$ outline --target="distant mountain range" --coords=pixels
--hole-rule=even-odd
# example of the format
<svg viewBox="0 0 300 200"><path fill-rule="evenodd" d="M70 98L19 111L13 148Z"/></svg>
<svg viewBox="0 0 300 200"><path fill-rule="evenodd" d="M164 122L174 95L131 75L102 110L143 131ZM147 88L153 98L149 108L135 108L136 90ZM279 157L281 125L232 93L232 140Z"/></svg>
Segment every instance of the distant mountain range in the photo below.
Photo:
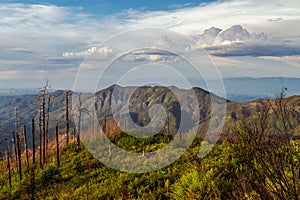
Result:
<svg viewBox="0 0 300 200"><path fill-rule="evenodd" d="M227 103L227 111L226 122L224 130L226 130L232 121L251 116L255 112L257 105L263 104L265 100L259 100L241 103L224 99L216 96L203 89L196 87L189 90L182 89L172 86L172 90L176 91L187 97L187 103L183 104L179 107L179 101L170 89L160 86L150 87L152 86L146 86L136 89L129 103L130 107L130 116L136 124L143 126L147 125L150 121L148 112L152 105L158 104L163 106L170 120L170 132L174 132L178 130L181 118L181 112L184 112L188 118L192 119L195 114L190 106L194 101L190 94L191 90L195 93L198 101L200 121L198 132L200 133L205 132L209 125L211 113L211 106L210 95L213 95L219 104ZM246 78L241 78L237 79L224 79L228 94L241 100L252 100L251 95L253 95L253 99L260 97L275 96L271 94L278 93L282 87L286 90L289 95L297 94L300 79L280 78L264 78L260 79ZM37 119L37 110L39 102L38 95L34 94L25 95L16 95L0 96L0 142L6 138L11 138L10 130L14 128L14 104L17 105L20 125L25 124L29 127L32 118ZM95 103L90 105L96 108L99 121L103 120L103 116L111 116L112 112L111 107L113 103L121 112L123 107L118 107L126 95L126 91L130 90L130 87L123 87L114 85L96 93L95 99ZM65 107L65 98L64 91L60 90L51 93L50 124L50 133L53 133L54 127L57 122L64 131ZM294 107L300 107L300 96L292 96L287 99ZM5 145L0 145L0 152L5 150ZM116 95L112 98L113 91ZM83 94L83 98L85 95L89 96L88 94ZM185 131L183 127L182 131Z"/></svg>
<svg viewBox="0 0 300 200"><path fill-rule="evenodd" d="M156 86L155 87L145 86L137 89L131 97L129 102L130 108L129 110L130 116L137 125L144 126L150 122L149 114L148 112L151 107L156 104L163 106L170 120L170 132L178 131L181 118L184 114L186 118L186 122L191 123L190 127L194 126L197 120L194 119L196 115L200 116L202 130L207 127L210 117L211 107L210 96L209 92L199 88L194 88L189 90L179 89L173 86L172 91L166 87ZM18 109L19 123L20 125L25 124L30 127L32 118L36 118L36 125L38 124L37 120L38 112L39 99L37 95L16 95L18 96L4 98L0 99L0 140L6 138L10 138L11 136L10 130L14 128L14 104ZM130 91L133 87L123 87L116 85L110 87L96 93L95 98L86 93L82 94L82 98L91 97L97 101L90 103L88 107L95 106L99 121L103 120L106 115L109 121L112 114L112 105L114 104L122 113L124 109L120 106L125 100L128 91ZM58 123L62 129L64 127L65 111L65 94L62 90L51 93L50 124L50 133L54 131L54 126ZM183 97L187 99L185 101L180 107L179 100L173 93L173 91L177 91ZM227 101L222 98L215 96L217 103L224 103ZM193 105L199 105L199 113L194 113ZM186 127L181 127L181 132L186 132L188 128ZM0 150L4 151L4 146L0 146ZM193 96L192 91L196 95L196 99ZM72 104L70 98L70 109ZM122 122L126 122L125 118Z"/></svg>
<svg viewBox="0 0 300 200"><path fill-rule="evenodd" d="M234 101L241 102L246 102L254 100L259 98L263 99L268 98L273 98L279 93L281 89L284 89L287 95L287 96L300 95L300 78L289 78L277 77L255 78L245 77L243 78L225 78L224 83L226 90L227 99Z"/></svg>
<svg viewBox="0 0 300 200"><path fill-rule="evenodd" d="M248 102L257 99L274 98L277 93L282 89L286 89L287 96L291 96L300 94L300 78L271 77L258 78L246 77L242 77L238 78L224 78L223 80L226 92L226 98L232 101L241 102ZM0 84L0 102L4 97L5 99L19 95L38 94L40 89L36 88L1 88ZM202 88L208 91L208 89L203 81L195 80L190 80L192 86ZM55 89L52 89L50 91L54 93ZM209 81L213 83L215 81L211 80Z"/></svg>
<svg viewBox="0 0 300 200"><path fill-rule="evenodd" d="M22 95L34 95L38 94L41 89L42 88L1 88L0 86L0 98L2 97L6 97ZM57 91L54 89L50 89L47 91L52 92Z"/></svg>

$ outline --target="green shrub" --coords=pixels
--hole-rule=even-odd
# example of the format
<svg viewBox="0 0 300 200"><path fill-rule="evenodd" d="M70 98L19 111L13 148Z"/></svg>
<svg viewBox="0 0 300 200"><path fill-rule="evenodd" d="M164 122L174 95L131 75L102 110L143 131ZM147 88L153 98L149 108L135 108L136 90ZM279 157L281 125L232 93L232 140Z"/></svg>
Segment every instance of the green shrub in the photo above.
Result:
<svg viewBox="0 0 300 200"><path fill-rule="evenodd" d="M59 168L55 165L53 164L49 164L45 169L41 171L38 177L38 178L40 181L41 185L46 186L54 183L58 183L61 179L61 176Z"/></svg>

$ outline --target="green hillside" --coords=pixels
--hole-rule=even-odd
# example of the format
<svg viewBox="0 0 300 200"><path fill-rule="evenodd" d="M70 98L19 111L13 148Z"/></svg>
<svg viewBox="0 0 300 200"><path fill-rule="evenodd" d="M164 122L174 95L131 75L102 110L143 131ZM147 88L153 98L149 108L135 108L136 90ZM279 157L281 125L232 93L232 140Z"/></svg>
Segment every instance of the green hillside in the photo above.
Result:
<svg viewBox="0 0 300 200"><path fill-rule="evenodd" d="M55 100L51 103L52 109L51 115L56 119L50 122L52 127L58 124L59 133L57 138L53 128L48 130L51 137L46 147L45 160L42 155L43 145L36 143L35 162L33 164L33 152L30 144L28 150L28 163L25 147L20 143L20 156L15 157L13 146L10 146L9 160L0 161L0 199L299 199L300 193L300 179L299 104L299 96L284 98L284 92L273 100L259 100L241 104L227 101L227 113L224 130L216 146L204 140L203 134L198 133L192 144L182 156L170 165L159 170L145 173L129 173L115 170L103 164L93 157L86 147L77 140L78 132L70 131L69 144L65 133L64 120L64 95L63 91L58 91ZM136 138L128 134L131 130L121 131L113 120L106 118L105 125L106 136L117 146L129 152L136 153L142 158L166 146L176 139L172 131L163 131L147 138ZM132 103L131 111L136 114L136 122L145 125L147 121L143 113L154 103L162 103L166 109L176 119L176 111L169 102L176 102L166 89L158 87L147 87L137 91ZM112 100L110 97L111 87L96 94L102 101L96 101L98 118L102 119L105 112L105 116L111 114L108 108ZM200 127L206 127L210 117L209 93L200 89L194 88L198 97L201 101L202 117L203 121ZM112 156L116 156L111 149L100 145L104 135L98 134L91 134L84 142L95 144L92 151L97 151L108 159ZM16 100L20 109L24 108L29 115L36 105L26 106L23 102L33 102L38 101L34 96L24 100ZM169 154L175 156L183 147L180 142ZM92 130L88 129L81 133L82 137ZM179 141L188 136L183 132ZM150 162L144 162L141 166L154 164ZM36 131L36 139L39 143L39 132ZM149 91L145 97L141 97L145 90ZM176 120L171 125L176 131ZM142 102L148 102L144 108ZM129 160L133 163L141 160ZM8 147L3 143L2 148ZM225 101L220 98L220 103ZM23 140L17 140L23 144ZM14 120L12 115L10 120Z"/></svg>

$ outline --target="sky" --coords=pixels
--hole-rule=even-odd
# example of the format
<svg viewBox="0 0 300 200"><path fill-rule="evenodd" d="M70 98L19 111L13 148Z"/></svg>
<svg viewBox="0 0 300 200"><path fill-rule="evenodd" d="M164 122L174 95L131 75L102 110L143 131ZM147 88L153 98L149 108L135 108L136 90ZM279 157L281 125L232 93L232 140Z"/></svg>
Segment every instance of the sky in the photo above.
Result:
<svg viewBox="0 0 300 200"><path fill-rule="evenodd" d="M11 0L1 0L0 7L0 87L36 87L44 82L47 77L53 88L68 88L72 89L79 78L82 85L92 84L98 86L101 75L106 86L114 81L135 79L153 81L166 80L165 84L170 84L178 79L179 75L195 80L200 73L202 79L215 79L233 77L300 77L300 2L296 0L235 0L213 1L178 0L174 1L166 0L161 1L133 0L107 1L95 0L57 0L49 1L25 0L21 1ZM170 66L175 70L178 76L170 76Z"/></svg>
<svg viewBox="0 0 300 200"><path fill-rule="evenodd" d="M130 9L144 11L161 11L159 10L170 11L180 8L196 6L202 3L213 2L212 0L203 1L189 0L179 0L173 1L175 0L154 1L150 2L149 0L124 0L112 1L104 0L106 1L100 0L54 0L50 1L30 0L23 1L9 0L4 0L3 3L19 3L40 4L44 4L55 5L63 7L74 7L81 8L85 12L90 14L99 15L111 15L119 13L125 10Z"/></svg>

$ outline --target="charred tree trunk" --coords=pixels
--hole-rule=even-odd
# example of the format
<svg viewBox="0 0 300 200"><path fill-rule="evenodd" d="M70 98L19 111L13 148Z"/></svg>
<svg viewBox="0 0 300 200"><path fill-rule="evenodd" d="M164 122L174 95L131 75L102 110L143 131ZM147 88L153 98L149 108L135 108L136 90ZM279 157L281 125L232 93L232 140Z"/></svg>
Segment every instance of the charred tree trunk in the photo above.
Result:
<svg viewBox="0 0 300 200"><path fill-rule="evenodd" d="M80 136L81 122L80 117L81 119L81 113L80 111L78 122L77 138L77 149L80 149Z"/></svg>
<svg viewBox="0 0 300 200"><path fill-rule="evenodd" d="M66 145L70 144L69 143L69 99L70 91L66 91L65 93L66 103L65 115L66 115L65 123L66 139Z"/></svg>
<svg viewBox="0 0 300 200"><path fill-rule="evenodd" d="M81 127L81 123L82 107L81 94L79 94L79 98L78 113L78 123L77 138L77 149L80 150L80 137Z"/></svg>
<svg viewBox="0 0 300 200"><path fill-rule="evenodd" d="M39 151L40 163L40 167L43 168L42 155L42 121L41 112L41 108L39 108L39 143L40 141L39 147L40 145L39 149L40 147Z"/></svg>
<svg viewBox="0 0 300 200"><path fill-rule="evenodd" d="M9 146L8 146L6 154L7 160L8 175L9 180L9 184L10 188L12 187L11 180L11 173L10 158L10 151Z"/></svg>
<svg viewBox="0 0 300 200"><path fill-rule="evenodd" d="M18 113L16 105L14 107L15 123L15 131L17 135L19 133L18 122Z"/></svg>
<svg viewBox="0 0 300 200"><path fill-rule="evenodd" d="M47 79L46 82L41 92L41 106L42 124L42 156L42 162L45 163L46 161L46 113L45 109L46 105L46 100L47 88L49 87L48 83L49 83Z"/></svg>
<svg viewBox="0 0 300 200"><path fill-rule="evenodd" d="M48 100L47 104L48 102L47 108L47 112L46 127L46 155L48 151L49 135L49 124L50 110L51 100L51 96L52 95L48 94Z"/></svg>
<svg viewBox="0 0 300 200"><path fill-rule="evenodd" d="M35 182L35 170L36 166L35 155L35 122L33 117L32 122L32 159L33 165L30 169L31 176L30 176L31 192L31 200L32 200L36 199L34 198Z"/></svg>
<svg viewBox="0 0 300 200"><path fill-rule="evenodd" d="M46 157L46 127L45 112L45 89L42 94L42 105L41 103L42 107L42 134L43 132L42 139L42 146L43 152L41 153L43 153L42 157L43 163L45 163Z"/></svg>
<svg viewBox="0 0 300 200"><path fill-rule="evenodd" d="M15 125L15 130L13 134L14 144L14 151L16 159L16 163L18 163L18 153L17 144L16 137L19 132L18 123L18 113L16 105L14 105L14 109Z"/></svg>
<svg viewBox="0 0 300 200"><path fill-rule="evenodd" d="M18 158L17 147L16 138L14 130L12 130L13 145L14 152L15 158L16 163L18 163Z"/></svg>
<svg viewBox="0 0 300 200"><path fill-rule="evenodd" d="M36 161L35 150L36 152L35 145L35 122L33 117L32 122L32 159L33 165L30 169L31 176L30 180L31 188L31 200L32 200L36 199L34 198L35 182L35 175Z"/></svg>
<svg viewBox="0 0 300 200"><path fill-rule="evenodd" d="M32 120L32 161L34 165L35 163L35 126L34 117Z"/></svg>
<svg viewBox="0 0 300 200"><path fill-rule="evenodd" d="M23 129L24 139L24 147L26 155L26 158L27 170L29 170L29 157L27 143L27 138L26 125L23 125Z"/></svg>
<svg viewBox="0 0 300 200"><path fill-rule="evenodd" d="M57 164L58 169L60 167L60 163L59 150L59 128L57 123L56 128L56 150Z"/></svg>
<svg viewBox="0 0 300 200"><path fill-rule="evenodd" d="M21 155L20 140L20 136L21 135L17 134L17 146L18 158L18 162L19 176L21 182L22 180L22 170Z"/></svg>
<svg viewBox="0 0 300 200"><path fill-rule="evenodd" d="M32 200L36 199L34 197L35 183L35 174L34 173L35 169L35 165L34 165L31 170L31 200Z"/></svg>

